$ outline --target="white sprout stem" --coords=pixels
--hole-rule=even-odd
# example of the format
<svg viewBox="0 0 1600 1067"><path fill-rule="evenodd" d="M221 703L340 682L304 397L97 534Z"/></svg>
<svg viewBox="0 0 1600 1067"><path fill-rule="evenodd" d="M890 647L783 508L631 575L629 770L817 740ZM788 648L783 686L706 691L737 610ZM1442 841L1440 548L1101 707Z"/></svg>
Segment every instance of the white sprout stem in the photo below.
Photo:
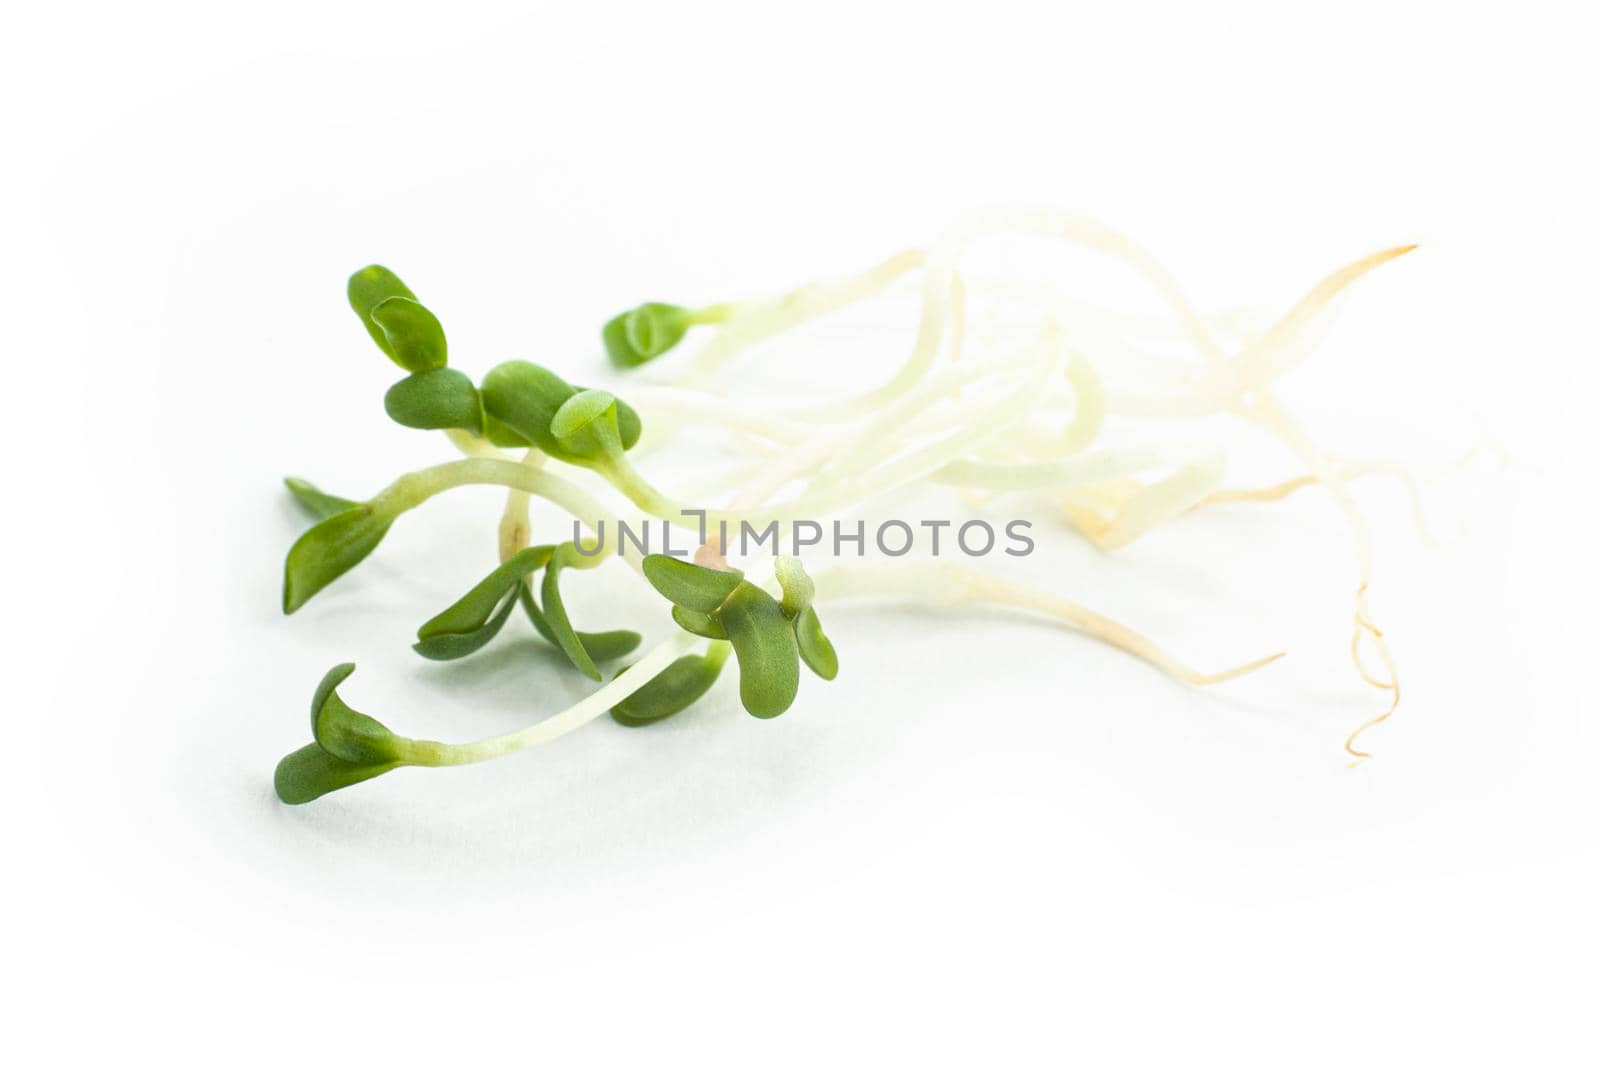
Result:
<svg viewBox="0 0 1600 1067"><path fill-rule="evenodd" d="M598 532L605 521L615 528L622 519L573 483L543 470L504 458L477 458L452 461L404 475L372 499L375 508L388 510L397 515L413 508L441 492L469 485L495 485L517 490L548 500L565 510L585 526ZM625 545L619 541L616 552L636 570L641 567L641 555L636 551L623 552Z"/></svg>
<svg viewBox="0 0 1600 1067"><path fill-rule="evenodd" d="M1023 354L985 364L968 363L953 367L887 405L870 420L848 430L814 434L810 440L789 453L781 463L773 464L759 479L745 488L732 506L734 510L765 499L793 479L820 465L816 485L829 484L844 480L881 457L881 451L871 446L874 441L888 439L892 448L902 444L891 432L906 425L926 410L957 395L961 390L984 377L998 376L1037 365L1040 355L1036 349ZM1050 359L1059 339L1048 336L1041 338L1046 359ZM964 424L976 421L971 412L964 412Z"/></svg>
<svg viewBox="0 0 1600 1067"><path fill-rule="evenodd" d="M728 361L751 344L881 293L905 274L922 265L924 256L920 250L911 250L899 254L856 277L838 282L816 283L803 287L775 300L742 302L730 306L720 331L701 349L692 365L681 377L682 384L694 385L709 381Z"/></svg>
<svg viewBox="0 0 1600 1067"><path fill-rule="evenodd" d="M936 561L917 561L885 566L842 564L815 575L817 597L831 600L863 597L890 597L941 607L977 604L1019 608L1052 617L1089 636L1124 651L1189 684L1204 686L1227 681L1265 666L1284 655L1280 652L1214 673L1202 673L1182 663L1146 637L1124 625L1067 599L987 575L959 565Z"/></svg>
<svg viewBox="0 0 1600 1067"><path fill-rule="evenodd" d="M560 712L524 729L471 743L451 744L415 741L419 764L427 766L454 766L482 762L528 749L556 739L602 716L614 706L646 685L692 647L698 639L680 630L655 646L643 657L599 689Z"/></svg>

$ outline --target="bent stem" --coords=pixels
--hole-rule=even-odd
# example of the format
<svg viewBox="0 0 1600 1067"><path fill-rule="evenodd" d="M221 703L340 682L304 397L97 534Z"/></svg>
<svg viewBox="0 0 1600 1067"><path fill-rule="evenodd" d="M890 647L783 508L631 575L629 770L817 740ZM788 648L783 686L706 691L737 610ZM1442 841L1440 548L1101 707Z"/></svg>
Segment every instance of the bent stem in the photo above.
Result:
<svg viewBox="0 0 1600 1067"><path fill-rule="evenodd" d="M662 641L628 669L586 697L557 714L521 730L471 743L415 742L419 748L413 750L417 765L434 767L457 766L483 762L528 749L556 739L605 714L614 706L643 687L689 649L697 639L691 634L678 632Z"/></svg>

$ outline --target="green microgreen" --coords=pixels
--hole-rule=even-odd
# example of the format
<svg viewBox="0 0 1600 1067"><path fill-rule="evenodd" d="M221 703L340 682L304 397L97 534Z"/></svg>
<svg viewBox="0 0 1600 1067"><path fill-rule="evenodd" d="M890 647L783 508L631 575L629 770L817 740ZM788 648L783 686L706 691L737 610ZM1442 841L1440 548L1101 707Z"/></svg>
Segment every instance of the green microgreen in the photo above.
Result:
<svg viewBox="0 0 1600 1067"><path fill-rule="evenodd" d="M758 453L751 468L709 484L726 509L696 509L723 524L793 523L798 552L800 516L818 519L915 484L936 483L981 493L1048 494L1080 532L1103 548L1115 548L1192 509L1227 500L1278 498L1277 490L1216 492L1220 455L1163 447L1095 447L1107 415L1242 415L1283 439L1337 498L1362 547L1356 631L1390 671L1386 680L1363 675L1398 699L1392 661L1365 603L1370 559L1358 510L1345 485L1357 471L1320 453L1271 393L1276 377L1305 352L1304 331L1348 283L1411 246L1380 252L1333 273L1272 327L1228 357L1212 335L1221 321L1197 316L1153 261L1124 238L1074 216L1020 211L958 229L930 250L903 253L850 280L805 286L781 297L699 308L648 302L613 318L601 329L605 352L618 368L635 368L677 347L695 326L721 324L672 389L641 394L657 440L689 429L716 430ZM612 507L549 467L580 467L649 517L683 526L691 511L660 492L632 465L645 427L639 411L611 392L574 385L547 367L516 359L493 366L479 382L452 368L440 319L391 270L373 264L349 276L347 298L376 347L408 374L384 394L385 411L401 426L443 432L468 457L405 474L365 502L328 494L299 478L284 479L297 504L318 521L295 540L285 557L282 609L289 614L372 553L397 518L441 492L467 485L496 485L510 491L497 542L502 563L418 629L415 650L428 659L457 659L487 645L520 603L536 631L599 688L567 708L509 734L454 745L403 737L345 703L337 691L354 666L335 666L315 689L311 718L313 743L282 758L274 779L283 801L299 804L404 766L447 766L490 760L546 742L604 714L629 727L661 721L706 696L732 656L738 665L740 703L757 719L780 716L798 699L801 663L823 681L838 677L838 654L821 626L817 604L841 596L886 594L938 605L992 604L1037 612L1131 653L1185 681L1207 685L1261 667L1275 656L1207 676L1188 668L1127 627L1041 590L940 561L847 564L812 578L793 555L774 560L771 580L725 566L718 541L695 553L714 568L664 554L623 555L664 599L650 618L672 623L667 636L604 682L598 664L630 656L642 642L635 631L578 632L564 602L561 574L601 563L600 541L527 547L531 498L556 505L589 530L619 523ZM1098 363L1138 349L1111 335L1128 317L1073 311L1071 344L1051 320L1016 351L964 356L968 291L956 268L969 242L989 231L1065 239L1123 259L1153 283L1176 317L1175 330L1205 353L1204 369L1111 391L1101 385ZM885 383L824 408L774 411L715 390L716 376L744 347L883 292L914 269L922 271L921 314L908 357ZM1001 284L993 295L1002 302L1029 302L1053 314L1059 298Z"/></svg>
<svg viewBox="0 0 1600 1067"><path fill-rule="evenodd" d="M338 496L326 493L307 481L292 476L284 478L284 483L304 511L313 518L321 520L358 506L357 502Z"/></svg>
<svg viewBox="0 0 1600 1067"><path fill-rule="evenodd" d="M363 503L333 514L309 529L291 546L285 561L282 607L286 614L295 612L315 594L366 558L382 540L393 521L393 516L369 503Z"/></svg>
<svg viewBox="0 0 1600 1067"><path fill-rule="evenodd" d="M742 572L734 570L717 570L692 564L669 556L657 554L646 557L642 569L644 576L661 595L674 604L689 611L708 616L716 613L730 594L744 581Z"/></svg>

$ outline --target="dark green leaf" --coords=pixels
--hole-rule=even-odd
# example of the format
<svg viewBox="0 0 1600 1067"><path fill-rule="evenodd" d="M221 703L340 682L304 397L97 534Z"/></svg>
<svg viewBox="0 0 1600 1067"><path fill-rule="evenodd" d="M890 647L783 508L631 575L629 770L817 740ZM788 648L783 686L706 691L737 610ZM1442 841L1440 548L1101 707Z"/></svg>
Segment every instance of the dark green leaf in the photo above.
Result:
<svg viewBox="0 0 1600 1067"><path fill-rule="evenodd" d="M275 792L284 803L294 805L307 803L333 791L353 785L385 773L402 764L392 763L358 765L337 759L316 744L310 744L284 757L277 766L274 777Z"/></svg>
<svg viewBox="0 0 1600 1067"><path fill-rule="evenodd" d="M591 660L598 664L629 654L638 647L642 640L641 635L634 631L615 630L600 632L576 631L576 636ZM544 614L535 601L528 586L525 582L519 589L518 594L525 611L535 628L546 641L559 647L559 643Z"/></svg>
<svg viewBox="0 0 1600 1067"><path fill-rule="evenodd" d="M418 631L419 641L441 635L470 633L484 626L492 617L507 595L513 591L523 579L548 563L554 552L554 546L546 545L525 548L497 567L452 605L423 624Z"/></svg>
<svg viewBox="0 0 1600 1067"><path fill-rule="evenodd" d="M332 756L347 763L359 765L390 764L401 761L398 745L404 742L376 720L349 707L338 695L337 688L355 669L355 664L345 663L332 668L325 676L315 691L311 709L312 734L317 744Z"/></svg>
<svg viewBox="0 0 1600 1067"><path fill-rule="evenodd" d="M707 692L717 680L726 657L726 646L721 646L721 650L705 655L687 655L674 660L666 669L611 709L614 720L626 726L641 726L661 721L690 706Z"/></svg>
<svg viewBox="0 0 1600 1067"><path fill-rule="evenodd" d="M673 619L682 629L699 636L720 640L725 640L727 636L725 628L714 616L685 608L674 603L671 610Z"/></svg>
<svg viewBox="0 0 1600 1067"><path fill-rule="evenodd" d="M348 280L347 293L349 303L374 341L385 354L399 363L386 334L371 316L372 309L385 300L397 296L415 300L415 295L394 273L379 265L370 265L352 274Z"/></svg>
<svg viewBox="0 0 1600 1067"><path fill-rule="evenodd" d="M698 613L708 615L715 613L725 600L742 582L742 572L717 570L696 565L674 557L653 553L644 559L642 569L644 576L659 593L673 603Z"/></svg>
<svg viewBox="0 0 1600 1067"><path fill-rule="evenodd" d="M458 659L477 651L494 638L503 627L516 602L516 593L508 592L498 609L479 628L459 633L438 633L420 640L413 645L414 651L426 658L440 661Z"/></svg>
<svg viewBox="0 0 1600 1067"><path fill-rule="evenodd" d="M309 529L293 544L286 557L283 592L283 609L286 614L294 612L318 592L369 555L383 538L393 521L389 514L379 515L369 504L361 504L326 519Z"/></svg>
<svg viewBox="0 0 1600 1067"><path fill-rule="evenodd" d="M553 636L556 644L579 670L594 680L600 680L600 672L573 628L562 601L559 585L559 573L569 565L576 566L593 565L598 559L598 555L592 560L579 554L572 543L558 546L546 569L541 588L541 605L547 625Z"/></svg>
<svg viewBox="0 0 1600 1067"><path fill-rule="evenodd" d="M563 456L564 451L550 429L551 421L560 408L577 390L549 370L525 361L508 361L493 368L485 377L480 388L484 412L524 439L552 455Z"/></svg>
<svg viewBox="0 0 1600 1067"><path fill-rule="evenodd" d="M384 334L393 360L407 370L415 373L444 367L447 363L447 344L442 326L432 312L413 298L405 296L392 296L373 307L369 313L373 321Z"/></svg>
<svg viewBox="0 0 1600 1067"><path fill-rule="evenodd" d="M719 615L739 663L741 700L748 713L759 718L774 718L790 707L797 693L799 678L798 651L793 626L775 599L751 583L741 582L722 605Z"/></svg>
<svg viewBox="0 0 1600 1067"><path fill-rule="evenodd" d="M838 674L838 661L834 647L823 631L814 608L808 606L794 621L794 629L800 657L813 672L825 680L833 680Z"/></svg>
<svg viewBox="0 0 1600 1067"><path fill-rule="evenodd" d="M285 477L284 482L302 508L313 518L324 519L357 506L357 502L323 492L307 481L293 477Z"/></svg>
<svg viewBox="0 0 1600 1067"><path fill-rule="evenodd" d="M457 428L476 433L483 432L483 415L477 390L470 378L458 371L447 368L439 368L414 374L395 383L385 395L384 402L387 413L396 422L407 427L428 430Z"/></svg>

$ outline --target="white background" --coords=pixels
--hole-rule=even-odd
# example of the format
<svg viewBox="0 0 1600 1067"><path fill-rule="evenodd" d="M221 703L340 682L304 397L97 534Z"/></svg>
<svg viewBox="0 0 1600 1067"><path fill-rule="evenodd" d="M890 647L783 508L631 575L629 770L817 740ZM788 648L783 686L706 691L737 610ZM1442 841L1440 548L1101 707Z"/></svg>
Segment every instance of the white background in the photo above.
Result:
<svg viewBox="0 0 1600 1067"><path fill-rule="evenodd" d="M839 4L36 5L9 15L0 48L7 452L7 1036L22 1063L145 1050L172 1062L410 1060L1141 1060L1593 1062L1597 867L1592 681L1595 217L1592 32L1578 5L1342 4ZM361 663L345 694L405 732L459 739L514 728L586 691L520 635L471 662L426 665L406 648L412 628L490 566L497 492L456 493L400 523L374 560L291 619L277 614L280 557L301 526L276 480L293 472L356 495L449 454L440 440L388 424L379 400L392 375L343 305L344 275L374 259L397 268L446 322L454 362L476 373L514 356L603 380L597 325L642 298L709 303L858 269L986 205L1062 206L1124 229L1158 253L1202 307L1282 309L1327 270L1382 246L1416 239L1422 249L1364 281L1284 396L1331 451L1438 465L1489 438L1508 460L1471 464L1426 491L1440 546L1421 540L1393 483L1360 486L1379 544L1374 603L1405 673L1407 698L1362 770L1345 770L1338 742L1376 707L1343 660L1351 570L1348 542L1325 495L1192 519L1106 558L1052 525L1026 577L1111 612L1204 666L1287 647L1273 670L1218 690L1188 691L1120 654L1026 619L844 606L826 615L845 670L774 723L743 716L728 690L654 732L597 723L549 748L470 771L398 773L300 809L280 807L269 788L277 757L305 742L307 697L332 662ZM653 598L615 564L571 583L578 618L618 626ZM1296 473L1291 460L1260 435L1235 457L1240 482ZM909 320L855 369L869 385L909 346Z"/></svg>

